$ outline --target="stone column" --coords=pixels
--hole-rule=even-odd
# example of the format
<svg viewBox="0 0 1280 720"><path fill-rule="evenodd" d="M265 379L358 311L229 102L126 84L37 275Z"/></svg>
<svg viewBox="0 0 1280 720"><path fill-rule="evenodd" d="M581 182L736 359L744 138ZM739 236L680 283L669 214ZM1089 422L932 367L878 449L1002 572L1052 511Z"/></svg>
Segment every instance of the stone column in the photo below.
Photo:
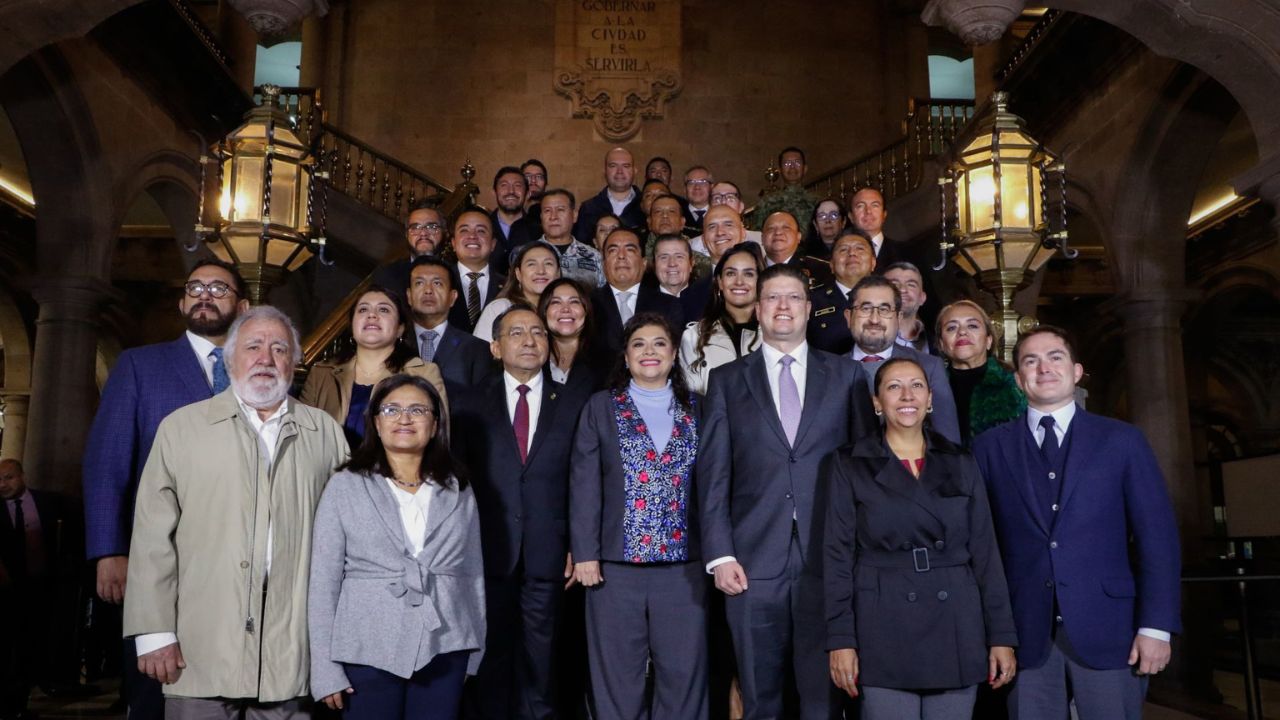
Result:
<svg viewBox="0 0 1280 720"><path fill-rule="evenodd" d="M81 463L86 437L96 409L98 392L95 382L95 365L99 311L111 293L110 286L97 278L81 276L43 278L34 284L32 295L40 305L36 325L31 396L24 460L27 476L33 486L77 496L81 495Z"/></svg>
<svg viewBox="0 0 1280 720"><path fill-rule="evenodd" d="M1003 56L1003 43L998 40L986 44L973 47L973 67L975 90L975 100L979 106L999 88L995 75L1000 69Z"/></svg>
<svg viewBox="0 0 1280 720"><path fill-rule="evenodd" d="M22 462L24 455L24 444L26 436L28 407L29 407L29 390L19 389L0 388L0 400L3 404L4 415L3 422L3 433L0 439L0 459L16 459Z"/></svg>
<svg viewBox="0 0 1280 720"><path fill-rule="evenodd" d="M1123 322L1129 411L1134 423L1141 428L1153 450L1165 478L1180 531L1184 572L1202 564L1208 550L1203 540L1212 530L1212 507L1208 487L1199 483L1195 472L1186 373L1184 363L1181 317L1192 294L1186 290L1134 291L1119 299L1116 309ZM1213 589L1183 586L1183 635L1175 637L1173 658L1167 671L1156 679L1152 693L1165 696L1189 695L1201 699L1215 697L1212 675L1213 646L1216 634L1213 619L1220 617Z"/></svg>
<svg viewBox="0 0 1280 720"><path fill-rule="evenodd" d="M309 16L302 21L302 44L299 85L303 87L324 87L326 53L325 49L326 37L324 20L315 16Z"/></svg>

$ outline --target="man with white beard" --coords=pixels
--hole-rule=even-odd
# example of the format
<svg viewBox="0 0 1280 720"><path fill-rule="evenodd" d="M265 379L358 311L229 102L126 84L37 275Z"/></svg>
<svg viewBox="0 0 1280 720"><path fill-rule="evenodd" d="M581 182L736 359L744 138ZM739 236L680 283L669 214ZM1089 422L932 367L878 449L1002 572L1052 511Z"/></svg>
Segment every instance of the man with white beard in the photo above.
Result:
<svg viewBox="0 0 1280 720"><path fill-rule="evenodd" d="M259 306L242 313L230 328L225 346L231 387L212 398L179 409L162 421L138 486L123 631L136 640L139 670L164 684L166 718L234 718L247 709L250 717L272 720L310 717L307 704L309 660L306 615L312 522L315 506L330 475L349 455L341 427L326 414L287 397L295 366L302 356L297 333L287 315L271 306Z"/></svg>

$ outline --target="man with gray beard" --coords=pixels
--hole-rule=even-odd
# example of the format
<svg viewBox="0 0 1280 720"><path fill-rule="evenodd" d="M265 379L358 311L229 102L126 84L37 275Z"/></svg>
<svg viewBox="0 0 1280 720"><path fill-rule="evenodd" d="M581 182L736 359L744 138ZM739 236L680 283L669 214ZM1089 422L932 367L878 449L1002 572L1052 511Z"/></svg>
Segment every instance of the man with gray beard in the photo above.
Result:
<svg viewBox="0 0 1280 720"><path fill-rule="evenodd" d="M231 325L225 346L231 387L212 398L179 409L161 422L138 487L123 632L136 641L139 671L164 684L166 718L182 720L236 718L242 712L264 720L309 718L307 705L309 661L306 614L313 513L326 481L349 454L341 427L326 414L287 397L295 366L302 357L297 333L288 317L269 305L248 309Z"/></svg>

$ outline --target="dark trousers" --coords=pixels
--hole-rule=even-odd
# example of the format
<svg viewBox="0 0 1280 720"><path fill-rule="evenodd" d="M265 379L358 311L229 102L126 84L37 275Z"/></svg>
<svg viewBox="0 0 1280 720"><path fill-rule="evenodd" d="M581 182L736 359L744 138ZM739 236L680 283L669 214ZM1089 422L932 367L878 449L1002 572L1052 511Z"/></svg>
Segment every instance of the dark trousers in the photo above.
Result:
<svg viewBox="0 0 1280 720"><path fill-rule="evenodd" d="M671 565L645 566L603 562L604 582L590 589L587 596L587 628L590 669L597 720L639 720L650 717L666 720L705 720L708 711L705 570L696 562ZM645 675L649 660L653 665L652 712L646 697Z"/></svg>
<svg viewBox="0 0 1280 720"><path fill-rule="evenodd" d="M471 651L456 651L436 656L424 667L406 679L380 669L362 665L345 665L346 674L355 693L345 696L345 717L351 720L392 720L412 718L416 720L454 720L458 715L467 665Z"/></svg>
<svg viewBox="0 0 1280 720"><path fill-rule="evenodd" d="M165 703L161 683L148 677L139 671L135 644L133 638L125 638L123 642L123 673L124 695L129 707L128 716L130 720L162 720L165 716Z"/></svg>
<svg viewBox="0 0 1280 720"><path fill-rule="evenodd" d="M738 595L725 597L726 611L735 651L746 720L792 717L797 713L787 711L784 700L788 685L792 683L798 696L799 716L804 720L833 720L839 717L837 690L830 680L828 655L825 649L825 629L822 578L804 573L798 538L793 532L786 567L782 575L770 579L749 578L748 589Z"/></svg>
<svg viewBox="0 0 1280 720"><path fill-rule="evenodd" d="M509 577L486 577L487 634L485 654L476 677L468 685L465 701L466 716L474 720L542 720L556 717L553 691L556 674L555 655L559 606L564 593L562 580L530 578L519 572Z"/></svg>

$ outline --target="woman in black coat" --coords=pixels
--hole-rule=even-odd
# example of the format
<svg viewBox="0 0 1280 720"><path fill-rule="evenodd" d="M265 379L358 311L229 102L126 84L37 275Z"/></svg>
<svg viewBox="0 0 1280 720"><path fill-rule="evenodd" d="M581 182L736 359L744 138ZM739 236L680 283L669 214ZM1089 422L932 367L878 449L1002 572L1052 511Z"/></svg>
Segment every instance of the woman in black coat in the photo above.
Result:
<svg viewBox="0 0 1280 720"><path fill-rule="evenodd" d="M971 717L977 685L984 680L999 688L1014 677L1016 637L1010 603L982 478L973 457L924 427L931 400L925 372L913 360L896 358L884 363L876 373L874 405L885 426L881 436L871 435L834 456L824 537L828 646L832 681L850 696L863 696L863 720Z"/></svg>

